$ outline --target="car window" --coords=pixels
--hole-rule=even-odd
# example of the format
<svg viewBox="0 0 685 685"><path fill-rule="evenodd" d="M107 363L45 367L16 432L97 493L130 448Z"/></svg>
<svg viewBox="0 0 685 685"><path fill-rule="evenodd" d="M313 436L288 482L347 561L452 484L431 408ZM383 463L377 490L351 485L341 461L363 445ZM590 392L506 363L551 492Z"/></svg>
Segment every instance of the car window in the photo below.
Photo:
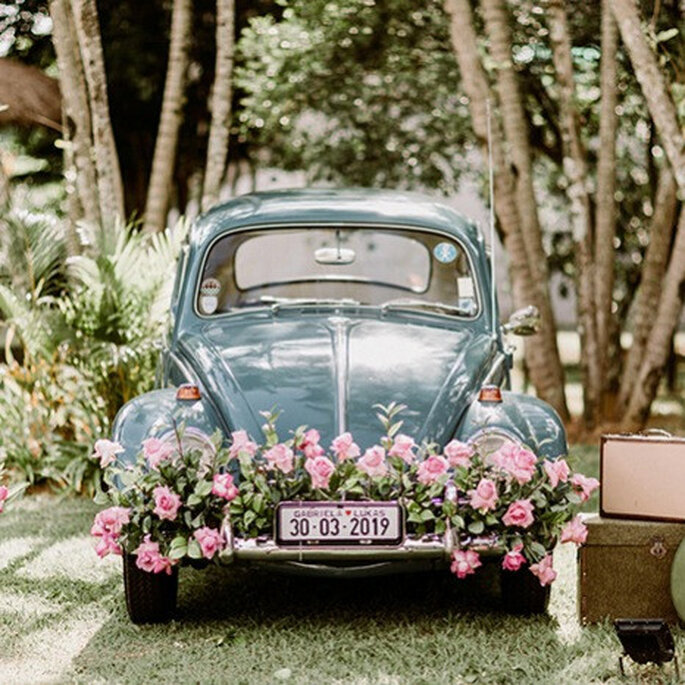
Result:
<svg viewBox="0 0 685 685"><path fill-rule="evenodd" d="M417 230L395 228L326 226L261 229L228 234L218 240L210 247L200 279L197 304L199 312L205 315L230 311L236 308L257 305L281 298L324 299L349 299L365 305L380 305L394 301L421 303L438 302L463 309L462 315L474 316L478 311L477 289L466 253L459 243L443 235Z"/></svg>

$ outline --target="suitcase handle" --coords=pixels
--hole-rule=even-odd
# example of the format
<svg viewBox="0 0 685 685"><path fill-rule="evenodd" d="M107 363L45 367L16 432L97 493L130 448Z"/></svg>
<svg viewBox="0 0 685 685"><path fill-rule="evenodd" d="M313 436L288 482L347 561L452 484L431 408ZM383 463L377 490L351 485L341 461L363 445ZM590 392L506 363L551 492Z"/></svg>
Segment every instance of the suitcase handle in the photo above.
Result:
<svg viewBox="0 0 685 685"><path fill-rule="evenodd" d="M664 429L658 428L652 428L641 431L640 435L648 436L652 435L656 435L666 437L673 437L672 433Z"/></svg>

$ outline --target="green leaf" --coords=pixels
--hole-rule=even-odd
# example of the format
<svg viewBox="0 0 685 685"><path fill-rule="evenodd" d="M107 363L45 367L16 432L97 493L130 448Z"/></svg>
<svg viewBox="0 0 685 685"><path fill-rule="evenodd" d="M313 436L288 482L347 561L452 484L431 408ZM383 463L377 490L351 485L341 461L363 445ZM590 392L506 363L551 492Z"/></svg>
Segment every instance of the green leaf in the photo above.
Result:
<svg viewBox="0 0 685 685"><path fill-rule="evenodd" d="M211 481L200 481L195 487L194 493L200 498L204 498L208 496L212 490L213 484Z"/></svg>
<svg viewBox="0 0 685 685"><path fill-rule="evenodd" d="M203 498L196 494L192 494L187 498L186 503L188 507L194 507L201 504L203 500Z"/></svg>
<svg viewBox="0 0 685 685"><path fill-rule="evenodd" d="M474 521L468 525L468 531L474 535L479 535L483 533L485 529L485 525L484 525L483 521Z"/></svg>
<svg viewBox="0 0 685 685"><path fill-rule="evenodd" d="M403 421L398 421L389 427L388 432L388 436L393 437L400 429L403 424Z"/></svg>
<svg viewBox="0 0 685 685"><path fill-rule="evenodd" d="M547 551L543 545L538 542L532 542L529 546L530 551L536 560L542 559L547 553Z"/></svg>
<svg viewBox="0 0 685 685"><path fill-rule="evenodd" d="M202 552L201 548L199 544L196 540L192 539L188 541L187 554L190 558L195 559L202 559Z"/></svg>
<svg viewBox="0 0 685 685"><path fill-rule="evenodd" d="M669 29L661 31L657 33L655 38L657 43L662 43L667 41L673 38L679 34L679 29L674 27Z"/></svg>
<svg viewBox="0 0 685 685"><path fill-rule="evenodd" d="M174 549L182 547L187 547L187 540L185 536L179 535L172 540L170 545L170 549Z"/></svg>
<svg viewBox="0 0 685 685"><path fill-rule="evenodd" d="M425 522L430 521L435 519L435 516L432 511L428 510L429 509L425 509L421 512L420 517L421 521Z"/></svg>

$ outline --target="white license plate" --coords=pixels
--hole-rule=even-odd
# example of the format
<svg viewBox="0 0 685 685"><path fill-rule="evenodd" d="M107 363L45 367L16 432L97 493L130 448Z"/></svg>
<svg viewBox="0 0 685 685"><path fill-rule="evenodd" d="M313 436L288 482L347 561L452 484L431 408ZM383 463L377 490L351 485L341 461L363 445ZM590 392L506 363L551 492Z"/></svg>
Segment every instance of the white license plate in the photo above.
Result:
<svg viewBox="0 0 685 685"><path fill-rule="evenodd" d="M278 545L322 545L337 546L376 545L391 546L400 544L403 537L403 519L402 510L397 502L283 502L278 505L276 512L276 541Z"/></svg>

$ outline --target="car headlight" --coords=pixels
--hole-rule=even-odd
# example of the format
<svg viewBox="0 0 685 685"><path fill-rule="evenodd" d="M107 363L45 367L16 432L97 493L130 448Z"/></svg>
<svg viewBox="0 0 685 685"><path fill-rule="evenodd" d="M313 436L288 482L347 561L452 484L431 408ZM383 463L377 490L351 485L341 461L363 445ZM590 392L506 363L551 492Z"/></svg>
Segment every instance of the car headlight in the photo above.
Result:
<svg viewBox="0 0 685 685"><path fill-rule="evenodd" d="M186 427L181 437L181 448L184 453L193 450L198 450L201 454L199 463L200 467L200 471L211 470L216 454L216 449L209 436L200 429L192 427ZM177 433L172 430L164 433L159 439L163 442L171 445L178 452L179 444Z"/></svg>
<svg viewBox="0 0 685 685"><path fill-rule="evenodd" d="M498 450L501 446L507 442L512 442L518 445L522 445L520 439L512 433L500 428L485 428L474 434L467 442L478 452L486 458Z"/></svg>

